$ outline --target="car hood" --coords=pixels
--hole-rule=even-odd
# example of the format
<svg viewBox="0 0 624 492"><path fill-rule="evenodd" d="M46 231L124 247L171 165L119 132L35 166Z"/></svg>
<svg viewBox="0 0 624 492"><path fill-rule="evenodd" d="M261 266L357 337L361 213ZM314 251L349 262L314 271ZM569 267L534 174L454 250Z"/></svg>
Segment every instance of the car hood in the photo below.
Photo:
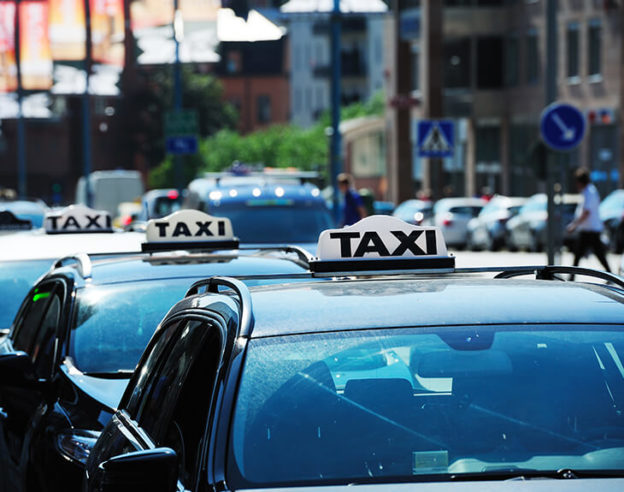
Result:
<svg viewBox="0 0 624 492"><path fill-rule="evenodd" d="M254 492L261 490L265 492L306 492L313 489L325 492L369 492L379 492L383 491L402 492L416 491L421 492L494 492L506 491L513 492L585 492L589 490L598 490L602 492L618 492L624 489L624 478L602 478L600 479L575 479L567 480L545 479L536 479L526 480L518 479L502 481L486 481L418 483L408 483L370 484L353 486L349 485L341 486L276 488L272 489L254 489Z"/></svg>

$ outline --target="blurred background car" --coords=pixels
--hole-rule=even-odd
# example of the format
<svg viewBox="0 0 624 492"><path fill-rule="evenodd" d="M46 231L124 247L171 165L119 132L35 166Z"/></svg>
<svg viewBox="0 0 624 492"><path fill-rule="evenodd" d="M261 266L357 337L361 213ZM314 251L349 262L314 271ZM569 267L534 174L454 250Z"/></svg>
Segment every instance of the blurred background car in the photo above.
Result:
<svg viewBox="0 0 624 492"><path fill-rule="evenodd" d="M459 197L457 198L444 198L437 201L433 207L433 216L428 220L423 220L422 225L432 225L440 228L444 236L447 246L460 249L465 247L467 243L467 228L468 222L479 214L487 202L483 199L470 197Z"/></svg>
<svg viewBox="0 0 624 492"><path fill-rule="evenodd" d="M546 245L548 212L547 211L547 196L543 193L539 193L530 197L520 210L516 216L509 219L506 225L506 244L511 251L522 249L535 252L543 251ZM560 197L559 209L558 213L560 214L556 223L562 238L562 244L570 248L574 240L575 235L566 231L566 226L573 220L576 208L581 201L581 196L577 194L565 194Z"/></svg>
<svg viewBox="0 0 624 492"><path fill-rule="evenodd" d="M467 240L468 248L474 250L486 250L495 251L505 246L506 232L505 226L508 220L517 214L523 205L527 202L527 198L517 197L495 196L486 204L477 217L470 220L467 226L468 231Z"/></svg>
<svg viewBox="0 0 624 492"><path fill-rule="evenodd" d="M397 206L392 215L411 224L417 225L421 225L425 219L430 219L433 215L433 203L434 202L416 199L412 199L403 202Z"/></svg>
<svg viewBox="0 0 624 492"><path fill-rule="evenodd" d="M0 211L7 211L12 213L17 219L30 221L32 228L38 228L42 227L45 214L48 210L47 205L42 200L36 199L4 200L0 198Z"/></svg>
<svg viewBox="0 0 624 492"><path fill-rule="evenodd" d="M180 191L174 188L168 189L154 189L147 192L142 196L141 211L139 215L139 220L147 220L164 217L181 209L184 197Z"/></svg>
<svg viewBox="0 0 624 492"><path fill-rule="evenodd" d="M622 253L624 249L624 190L620 189L613 191L602 200L599 209L599 214L604 226L604 232L603 237L610 250L616 253Z"/></svg>

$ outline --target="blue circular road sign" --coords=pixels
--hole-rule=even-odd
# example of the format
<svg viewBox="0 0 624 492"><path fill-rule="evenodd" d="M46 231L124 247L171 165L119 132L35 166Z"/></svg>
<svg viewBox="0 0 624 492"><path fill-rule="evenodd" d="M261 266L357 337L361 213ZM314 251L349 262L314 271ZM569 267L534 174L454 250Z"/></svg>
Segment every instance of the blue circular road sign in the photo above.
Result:
<svg viewBox="0 0 624 492"><path fill-rule="evenodd" d="M586 129L586 121L582 112L572 105L565 103L553 103L545 108L541 114L540 129L542 139L547 146L554 150L561 151L565 151L570 150L576 147L584 137Z"/></svg>

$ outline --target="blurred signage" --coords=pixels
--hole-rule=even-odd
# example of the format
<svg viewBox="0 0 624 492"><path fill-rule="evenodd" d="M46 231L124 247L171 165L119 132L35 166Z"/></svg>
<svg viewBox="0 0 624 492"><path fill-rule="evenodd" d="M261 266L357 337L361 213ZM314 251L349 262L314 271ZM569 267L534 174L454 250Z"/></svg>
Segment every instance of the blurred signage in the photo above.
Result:
<svg viewBox="0 0 624 492"><path fill-rule="evenodd" d="M164 114L164 122L165 144L167 153L176 155L189 154L195 154L198 150L198 141L197 134L199 130L198 118L198 114L196 110L190 110L186 110L170 111Z"/></svg>
<svg viewBox="0 0 624 492"><path fill-rule="evenodd" d="M540 123L540 131L543 142L552 149L558 151L567 151L576 147L584 137L586 128L585 116L576 107L566 103L553 103L544 109L541 116Z"/></svg>
<svg viewBox="0 0 624 492"><path fill-rule="evenodd" d="M48 90L52 85L52 68L53 68L48 30L48 3L28 0L19 2L20 16L20 58L22 81L22 87L26 90Z"/></svg>
<svg viewBox="0 0 624 492"><path fill-rule="evenodd" d="M85 29L85 23L84 0L49 0L49 31L51 51L53 60L83 60L85 57L85 42L86 38Z"/></svg>
<svg viewBox="0 0 624 492"><path fill-rule="evenodd" d="M17 90L17 71L15 55L15 2L2 2L0 5L0 92L10 92Z"/></svg>
<svg viewBox="0 0 624 492"><path fill-rule="evenodd" d="M93 60L97 62L107 64L119 66L123 66L124 58L124 29L123 0L89 0L91 9L91 18L93 50Z"/></svg>
<svg viewBox="0 0 624 492"><path fill-rule="evenodd" d="M447 120L420 120L417 126L417 145L419 157L431 157L435 158L452 157L454 153L454 125L453 121Z"/></svg>
<svg viewBox="0 0 624 492"><path fill-rule="evenodd" d="M420 37L421 27L421 13L420 9L409 9L401 12L399 24L400 34L400 39L404 41L409 41L421 38Z"/></svg>

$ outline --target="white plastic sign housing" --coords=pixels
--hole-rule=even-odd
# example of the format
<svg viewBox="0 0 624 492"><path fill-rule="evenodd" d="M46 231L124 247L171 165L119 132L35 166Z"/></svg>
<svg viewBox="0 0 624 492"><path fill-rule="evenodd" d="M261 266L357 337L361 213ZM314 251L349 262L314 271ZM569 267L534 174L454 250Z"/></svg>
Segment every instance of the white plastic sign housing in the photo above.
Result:
<svg viewBox="0 0 624 492"><path fill-rule="evenodd" d="M112 223L110 214L105 211L92 209L82 205L71 205L59 211L47 213L44 220L44 228L48 234L71 233L88 233L113 232Z"/></svg>
<svg viewBox="0 0 624 492"><path fill-rule="evenodd" d="M215 241L235 241L231 222L228 218L211 216L201 211L188 209L175 212L161 219L153 219L148 222L146 228L146 239L148 243L185 243Z"/></svg>
<svg viewBox="0 0 624 492"><path fill-rule="evenodd" d="M333 229L324 231L320 234L317 249L317 256L319 260L324 261L329 260L411 258L444 257L448 256L446 245L442 233L439 228L414 226L402 220L391 216L378 215L365 218L355 224L339 229Z"/></svg>

